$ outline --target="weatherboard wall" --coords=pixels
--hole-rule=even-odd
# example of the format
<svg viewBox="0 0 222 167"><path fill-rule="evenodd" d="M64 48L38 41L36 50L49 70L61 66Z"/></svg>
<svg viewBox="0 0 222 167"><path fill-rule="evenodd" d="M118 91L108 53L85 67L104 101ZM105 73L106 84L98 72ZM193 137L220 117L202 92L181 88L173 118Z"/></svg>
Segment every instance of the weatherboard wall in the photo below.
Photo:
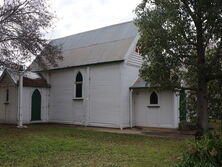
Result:
<svg viewBox="0 0 222 167"><path fill-rule="evenodd" d="M83 76L83 82L85 78L85 69L83 68L79 68L75 70L73 69L68 69L53 71L50 72L50 79L49 77L51 87L50 91L49 110L49 119L51 122L83 124L84 120L85 108L85 101L81 99L77 100L74 100L74 93L75 75L77 74L77 70L81 72ZM84 97L84 93L83 91L83 95ZM85 86L84 84L83 87Z"/></svg>
<svg viewBox="0 0 222 167"><path fill-rule="evenodd" d="M121 84L120 78L121 76L120 69L121 63L109 63L111 64L106 64L68 69L52 71L50 73L50 78L51 90L50 88L49 118L51 122L69 123L74 124L87 125L109 127L120 127L120 103L121 90L120 92ZM80 71L83 76L83 99L75 99L75 80L76 74Z"/></svg>
<svg viewBox="0 0 222 167"><path fill-rule="evenodd" d="M176 118L180 115L178 114L179 110L178 101L179 96L176 96L174 91L163 91L151 89L144 88L142 89L135 89L133 93L133 105L134 103L133 113L135 118L134 121L134 126L151 127L172 128L178 128L178 118ZM150 96L153 91L157 92L158 98L158 104L156 105L151 105L150 102Z"/></svg>
<svg viewBox="0 0 222 167"><path fill-rule="evenodd" d="M115 127L120 128L120 118L121 96L121 67L123 63L118 63L114 64L97 66L90 68L90 104L89 125L100 126L111 127Z"/></svg>
<svg viewBox="0 0 222 167"><path fill-rule="evenodd" d="M133 84L136 80L138 78L139 68L140 67L124 64L122 72L122 76L121 91L121 119L122 127L130 127L130 119L131 121L130 114L130 89L129 89Z"/></svg>
<svg viewBox="0 0 222 167"><path fill-rule="evenodd" d="M48 88L29 87L28 87L23 87L23 123L27 123L27 124L31 123L35 123L48 122L48 102L49 92ZM41 95L41 120L37 121L33 121L31 120L32 106L32 98L33 92L37 89L38 89Z"/></svg>
<svg viewBox="0 0 222 167"><path fill-rule="evenodd" d="M131 123L130 121L132 120L130 113L130 89L129 89L135 82L139 76L139 70L141 66L142 62L142 57L136 52L135 52L137 40L138 40L138 36L132 43L128 51L125 56L125 61L122 67L121 72L121 102L121 120L122 128L129 127L130 127Z"/></svg>
<svg viewBox="0 0 222 167"><path fill-rule="evenodd" d="M139 50L135 48L137 48L137 42L139 38L139 35L136 36L136 37L131 44L131 45L125 57L125 60L127 61L125 61L127 65L129 65L137 67L141 67L143 60L142 61L142 56L137 52L136 53L136 49L138 51Z"/></svg>
<svg viewBox="0 0 222 167"><path fill-rule="evenodd" d="M122 62L100 64L70 68L50 71L49 82L51 84L50 95L50 107L49 118L51 122L55 122L77 124L81 125L109 127L122 128L130 126L130 119L129 108L130 104L129 99L129 87L132 86L138 77L138 72L142 62L141 56L135 52L137 38L134 38L124 56L124 61ZM83 99L75 99L74 95L75 89L75 80L76 74L80 71L83 76Z"/></svg>
<svg viewBox="0 0 222 167"><path fill-rule="evenodd" d="M17 86L12 82L11 78L7 75L5 75L0 84L0 123L13 123L13 124L17 123L17 119L18 101L18 93ZM6 101L6 92L8 88L8 101Z"/></svg>

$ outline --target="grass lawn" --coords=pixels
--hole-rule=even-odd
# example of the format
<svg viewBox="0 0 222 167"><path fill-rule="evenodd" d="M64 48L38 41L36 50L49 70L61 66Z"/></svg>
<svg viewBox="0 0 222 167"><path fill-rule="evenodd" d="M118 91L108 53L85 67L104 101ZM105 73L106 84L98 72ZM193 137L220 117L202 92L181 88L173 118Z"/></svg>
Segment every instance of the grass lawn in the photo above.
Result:
<svg viewBox="0 0 222 167"><path fill-rule="evenodd" d="M90 166L95 167L150 167L158 167L171 166L176 162L184 147L185 140L171 139L164 139L144 136L134 135L116 134L100 132L81 130L60 125L32 125L25 129L17 129L12 126L2 126L0 128L0 166L7 167L81 167L86 167Z"/></svg>

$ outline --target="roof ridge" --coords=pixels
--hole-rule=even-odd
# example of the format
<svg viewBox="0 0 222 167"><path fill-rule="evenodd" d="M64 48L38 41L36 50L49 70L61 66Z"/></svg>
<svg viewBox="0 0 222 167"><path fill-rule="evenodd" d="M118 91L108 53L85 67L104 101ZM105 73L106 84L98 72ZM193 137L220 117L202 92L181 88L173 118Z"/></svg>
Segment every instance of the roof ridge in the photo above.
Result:
<svg viewBox="0 0 222 167"><path fill-rule="evenodd" d="M90 30L86 31L77 33L75 34L69 35L62 37L49 40L52 42L56 40L64 39L72 36L79 35L85 33L87 33L99 30L113 27L118 26L124 24L133 23L133 20L129 21L119 23L106 26L100 27L101 28L97 28Z"/></svg>
<svg viewBox="0 0 222 167"><path fill-rule="evenodd" d="M96 43L84 46L76 48L67 49L64 51L70 51L71 50L85 48L99 45L104 44L113 43L121 41L125 40L123 41L131 39L135 39L135 37L128 37L130 38L125 38L118 40L109 41L100 43Z"/></svg>

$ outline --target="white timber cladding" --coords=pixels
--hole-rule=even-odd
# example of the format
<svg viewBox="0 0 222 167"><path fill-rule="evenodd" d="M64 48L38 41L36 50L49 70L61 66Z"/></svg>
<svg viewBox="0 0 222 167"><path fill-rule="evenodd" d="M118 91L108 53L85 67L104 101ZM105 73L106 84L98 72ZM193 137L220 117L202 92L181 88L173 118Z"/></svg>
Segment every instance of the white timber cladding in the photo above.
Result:
<svg viewBox="0 0 222 167"><path fill-rule="evenodd" d="M1 80L0 85L0 123L9 123L16 124L17 122L17 118L18 100L18 91L17 87L11 80L8 75L5 75L3 79ZM8 88L8 101L6 101L6 92Z"/></svg>
<svg viewBox="0 0 222 167"><path fill-rule="evenodd" d="M120 127L120 119L119 114L120 116L121 93L120 89L121 89L121 78L120 68L122 64L123 63L116 63L114 64L110 64L98 66L91 67L90 70L90 116L89 114L90 125L98 126L115 127Z"/></svg>
<svg viewBox="0 0 222 167"><path fill-rule="evenodd" d="M49 115L50 121L55 122L67 123L84 124L85 120L85 100L84 102L85 95L85 91L83 91L83 99L74 100L75 94L75 81L77 73L80 71L83 77L83 90L85 87L85 68L79 68L77 69L68 69L64 70L52 71L50 73L50 78L51 90L50 88Z"/></svg>
<svg viewBox="0 0 222 167"><path fill-rule="evenodd" d="M127 22L90 31L58 39L51 41L56 45L62 45L62 54L65 60L59 61L57 67L50 66L48 71L42 71L34 62L30 67L36 71L40 70L41 75L33 72L26 72L25 77L31 80L39 79L46 80L51 88L23 87L23 123L35 123L31 119L32 94L37 88L41 95L41 121L36 122L50 122L74 124L88 126L95 126L119 128L121 129L134 126L156 127L169 128L177 128L179 120L179 96L177 96L175 91L168 90L164 91L156 91L158 98L158 105L150 105L150 96L153 91L139 76L139 69L142 64L142 58L136 51L136 45L139 37L137 27L131 22ZM17 123L18 99L18 88L16 84L18 81L18 74L11 72L3 78L0 78L0 123ZM82 97L76 97L76 75L80 72L83 78L82 85ZM6 104L6 90L9 89L9 100Z"/></svg>
<svg viewBox="0 0 222 167"><path fill-rule="evenodd" d="M137 52L133 51L129 54L129 57L127 63L130 65L141 66L142 64L142 58Z"/></svg>
<svg viewBox="0 0 222 167"><path fill-rule="evenodd" d="M179 109L180 105L180 101L179 98L180 100L179 91L175 91L177 92L174 92L174 107L175 113L174 114L174 118L175 122L174 120L175 126L176 127L178 127L180 121L179 116L180 118L180 113Z"/></svg>
<svg viewBox="0 0 222 167"><path fill-rule="evenodd" d="M137 35L133 42L131 44L125 56L125 60L120 70L121 72L121 105L120 124L120 128L130 127L132 124L132 116L130 112L130 92L129 88L133 85L138 78L139 74L139 68L141 67L142 63L142 57L137 53L135 51L136 46L139 36Z"/></svg>
<svg viewBox="0 0 222 167"><path fill-rule="evenodd" d="M51 87L50 92L50 104L49 117L52 122L70 123L84 125L88 125L110 127L119 127L120 99L121 94L120 87L121 89L120 72L120 65L123 63L113 63L109 64L106 64L87 67L76 68L63 70L51 71L50 78ZM82 74L83 78L83 98L79 99L73 98L74 93L75 89L75 78L79 70Z"/></svg>
<svg viewBox="0 0 222 167"><path fill-rule="evenodd" d="M142 61L142 56L140 54L136 52L136 47L138 39L139 39L139 35L138 34L132 43L129 49L127 54L126 55L126 61L125 61L128 65L132 65L137 67L141 67L143 60Z"/></svg>
<svg viewBox="0 0 222 167"><path fill-rule="evenodd" d="M12 76L10 72L10 77L8 72L2 79L0 83L0 123L8 123L17 124L18 122L18 112L19 96L18 91L19 93L19 87L14 83L17 83L17 79L16 75ZM41 121L37 121L40 122L47 122L48 120L48 104L49 104L48 100L49 92L48 88L28 87L23 87L23 106L22 104L23 112L23 123L32 123L31 118L31 112L32 98L32 94L37 88L40 92L41 96ZM6 101L6 92L8 89L8 101Z"/></svg>
<svg viewBox="0 0 222 167"><path fill-rule="evenodd" d="M129 89L134 83L137 79L139 72L139 68L138 66L134 66L124 63L123 67L122 65L122 70L121 93L121 118L122 128L129 127L131 123L130 120L131 119L130 112L130 91Z"/></svg>
<svg viewBox="0 0 222 167"><path fill-rule="evenodd" d="M172 128L178 128L178 118L176 118L178 115L178 111L179 109L177 104L174 103L178 101L174 91L156 91L156 92L158 96L158 104L154 106L150 104L150 97L151 93L155 90L143 89L136 89L138 90L134 90L133 96L134 106L133 112L134 112L135 121L135 125L138 126L151 127Z"/></svg>
<svg viewBox="0 0 222 167"><path fill-rule="evenodd" d="M31 123L44 122L48 122L48 115L49 93L49 89L47 88L29 87L23 87L23 123ZM36 89L40 92L41 96L41 120L39 121L31 121L31 117L32 103L32 97L33 93Z"/></svg>

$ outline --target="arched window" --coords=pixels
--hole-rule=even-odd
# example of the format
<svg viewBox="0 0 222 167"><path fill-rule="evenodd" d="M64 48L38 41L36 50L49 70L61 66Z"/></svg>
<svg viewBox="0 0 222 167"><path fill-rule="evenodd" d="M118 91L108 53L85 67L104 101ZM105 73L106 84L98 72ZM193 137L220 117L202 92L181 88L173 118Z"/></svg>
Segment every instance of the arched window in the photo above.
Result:
<svg viewBox="0 0 222 167"><path fill-rule="evenodd" d="M9 100L9 89L6 89L6 102L10 101Z"/></svg>
<svg viewBox="0 0 222 167"><path fill-rule="evenodd" d="M151 96L150 97L150 104L158 104L158 97L156 93L157 92L152 92Z"/></svg>
<svg viewBox="0 0 222 167"><path fill-rule="evenodd" d="M75 97L77 98L81 98L82 96L82 92L83 78L81 72L78 72L76 78L76 88Z"/></svg>
<svg viewBox="0 0 222 167"><path fill-rule="evenodd" d="M32 96L31 111L31 121L36 121L41 120L41 99L42 99L40 91L37 89L33 92Z"/></svg>

